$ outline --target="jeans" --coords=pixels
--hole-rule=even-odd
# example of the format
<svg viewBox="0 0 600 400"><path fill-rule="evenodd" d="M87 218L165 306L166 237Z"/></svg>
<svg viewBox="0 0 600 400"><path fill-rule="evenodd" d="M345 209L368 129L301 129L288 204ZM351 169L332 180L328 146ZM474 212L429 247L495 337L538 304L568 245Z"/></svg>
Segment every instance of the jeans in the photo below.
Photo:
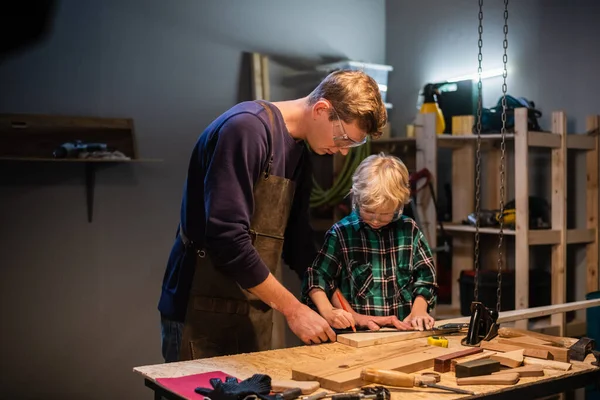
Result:
<svg viewBox="0 0 600 400"><path fill-rule="evenodd" d="M162 347L162 354L166 363L175 362L179 361L179 355L184 324L180 322L170 320L161 316L161 325Z"/></svg>

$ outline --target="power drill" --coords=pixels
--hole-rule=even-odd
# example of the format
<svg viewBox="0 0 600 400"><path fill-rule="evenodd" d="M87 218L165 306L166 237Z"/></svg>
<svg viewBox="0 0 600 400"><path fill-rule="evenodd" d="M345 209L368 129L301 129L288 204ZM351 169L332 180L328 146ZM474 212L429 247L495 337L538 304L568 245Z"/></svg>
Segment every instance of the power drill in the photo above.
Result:
<svg viewBox="0 0 600 400"><path fill-rule="evenodd" d="M100 143L84 143L79 140L72 142L67 142L60 145L53 153L54 158L66 158L77 157L79 153L84 152L107 151L107 145Z"/></svg>

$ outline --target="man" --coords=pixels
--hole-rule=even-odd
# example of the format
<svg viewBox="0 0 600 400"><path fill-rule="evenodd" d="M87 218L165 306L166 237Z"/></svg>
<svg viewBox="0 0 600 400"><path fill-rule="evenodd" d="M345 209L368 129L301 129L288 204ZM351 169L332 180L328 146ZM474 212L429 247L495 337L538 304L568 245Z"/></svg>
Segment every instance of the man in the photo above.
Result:
<svg viewBox="0 0 600 400"><path fill-rule="evenodd" d="M312 241L308 210L312 176L305 143L317 154L347 153L349 148L364 144L369 136L378 137L388 118L377 83L361 71L335 71L326 77L308 97L282 102L243 102L228 110L209 125L200 137L192 153L182 200L181 221L166 269L158 308L161 313L163 358L168 362L271 349L272 309L282 313L292 331L306 344L335 340L335 333L322 317L301 302L274 278L280 257L302 277L317 253Z"/></svg>

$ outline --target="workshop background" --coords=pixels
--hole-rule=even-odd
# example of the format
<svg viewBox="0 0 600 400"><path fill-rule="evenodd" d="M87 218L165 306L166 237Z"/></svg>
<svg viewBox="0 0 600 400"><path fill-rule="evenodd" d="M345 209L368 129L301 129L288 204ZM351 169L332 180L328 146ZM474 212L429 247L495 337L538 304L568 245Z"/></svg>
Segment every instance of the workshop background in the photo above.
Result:
<svg viewBox="0 0 600 400"><path fill-rule="evenodd" d="M83 164L0 163L0 306L2 322L0 399L106 399L144 399L151 395L132 367L161 362L159 316L156 307L165 265L178 222L182 187L192 146L208 122L239 100L243 52L258 52L286 58L312 59L341 58L390 65L388 97L393 135L404 136L404 127L415 118L417 95L423 84L477 71L477 0L306 0L299 2L268 0L180 0L169 2L154 0L57 0L48 33L37 42L0 58L0 113L34 113L133 118L139 154L162 162L108 166L97 171L93 223L87 221ZM540 123L549 129L551 111L565 109L569 117L568 132L584 131L585 116L600 112L597 96L600 91L597 22L600 3L593 1L530 0L510 3L508 93L537 101L544 113ZM502 67L502 1L485 1L484 70ZM485 107L494 105L501 93L501 78L486 79ZM568 193L576 208L585 208L585 196ZM285 96L287 88L274 86L272 96ZM294 276L286 273L284 279L291 287L298 287ZM585 176L575 173L576 186L585 186ZM575 293L584 295L585 282L579 282Z"/></svg>

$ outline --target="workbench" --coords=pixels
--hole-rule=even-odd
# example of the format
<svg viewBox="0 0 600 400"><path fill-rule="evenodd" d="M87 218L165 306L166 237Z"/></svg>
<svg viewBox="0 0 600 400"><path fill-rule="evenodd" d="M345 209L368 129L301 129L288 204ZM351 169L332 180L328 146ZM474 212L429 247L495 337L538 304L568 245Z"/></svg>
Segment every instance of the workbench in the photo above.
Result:
<svg viewBox="0 0 600 400"><path fill-rule="evenodd" d="M268 374L273 379L292 379L292 365L307 362L324 361L346 355L351 356L369 355L375 349L385 349L389 344L358 348L335 342L309 346L302 346L268 351L227 356L172 363L135 367L134 371L144 378L146 386L155 392L155 399L182 399L177 395L166 390L157 383L158 378L177 377L215 371L221 371L242 380L256 373ZM457 386L453 372L442 373L440 384L474 391L475 395L458 394L438 389L417 387L411 388L390 388L392 400L406 399L422 400L445 399L443 400L480 398L493 399L533 399L563 392L600 382L600 367L593 366L594 356L590 353L583 362L571 361L572 367L569 371L545 370L545 377L522 377L517 384L497 386L491 385L467 386ZM462 336L448 336L448 349L462 350L466 348L459 343ZM426 339L422 338L406 341L421 346ZM431 368L422 371L431 371Z"/></svg>

